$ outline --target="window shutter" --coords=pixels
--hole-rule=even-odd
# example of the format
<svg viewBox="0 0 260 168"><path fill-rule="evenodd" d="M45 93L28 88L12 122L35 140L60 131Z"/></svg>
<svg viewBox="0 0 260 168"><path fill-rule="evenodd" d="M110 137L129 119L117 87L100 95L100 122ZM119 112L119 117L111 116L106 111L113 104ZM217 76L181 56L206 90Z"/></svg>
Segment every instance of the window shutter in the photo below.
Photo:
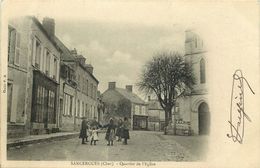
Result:
<svg viewBox="0 0 260 168"><path fill-rule="evenodd" d="M10 49L9 63L13 64L14 62L15 55L16 45L16 31L14 28L11 32L11 36Z"/></svg>
<svg viewBox="0 0 260 168"><path fill-rule="evenodd" d="M43 73L44 71L43 67L44 65L44 48L45 47L41 46L40 59L40 69Z"/></svg>
<svg viewBox="0 0 260 168"><path fill-rule="evenodd" d="M20 61L20 50L21 40L21 36L19 32L17 32L16 35L16 45L15 56L14 63L17 65L19 65Z"/></svg>
<svg viewBox="0 0 260 168"><path fill-rule="evenodd" d="M35 60L36 46L36 39L33 37L31 40L31 53L32 65L35 66Z"/></svg>
<svg viewBox="0 0 260 168"><path fill-rule="evenodd" d="M12 103L11 114L10 118L10 122L14 122L15 124L16 120L17 112L17 108L18 98L17 100L19 91L19 86L17 85L13 85L13 92Z"/></svg>

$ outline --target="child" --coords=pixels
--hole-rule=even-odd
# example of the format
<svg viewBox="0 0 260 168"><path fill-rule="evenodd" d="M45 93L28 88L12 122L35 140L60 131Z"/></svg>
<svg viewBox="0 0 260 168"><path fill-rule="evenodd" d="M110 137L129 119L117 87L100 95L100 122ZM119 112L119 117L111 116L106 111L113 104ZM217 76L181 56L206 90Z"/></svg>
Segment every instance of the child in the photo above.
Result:
<svg viewBox="0 0 260 168"><path fill-rule="evenodd" d="M91 145L92 145L94 141L94 145L96 145L96 142L99 140L98 135L98 131L99 131L96 127L95 125L91 131L90 129L91 136L90 137L91 141Z"/></svg>
<svg viewBox="0 0 260 168"><path fill-rule="evenodd" d="M106 145L111 146L109 145L113 146L113 142L115 139L115 130L116 126L114 124L113 118L112 120L111 118L109 124L108 124L103 127L107 127L107 130L105 138L108 142L108 144Z"/></svg>
<svg viewBox="0 0 260 168"><path fill-rule="evenodd" d="M116 131L116 135L118 138L117 142L118 141L121 141L122 132L123 128L122 127L123 123L122 119L119 119Z"/></svg>

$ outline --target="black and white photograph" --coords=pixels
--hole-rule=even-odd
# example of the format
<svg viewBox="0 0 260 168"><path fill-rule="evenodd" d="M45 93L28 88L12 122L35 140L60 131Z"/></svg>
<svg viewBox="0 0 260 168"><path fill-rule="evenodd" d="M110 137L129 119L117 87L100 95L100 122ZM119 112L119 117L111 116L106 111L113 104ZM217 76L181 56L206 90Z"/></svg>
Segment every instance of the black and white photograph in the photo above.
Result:
<svg viewBox="0 0 260 168"><path fill-rule="evenodd" d="M259 42L259 15L258 11L259 3L194 1L115 1L49 1L12 1L2 2L1 23L1 147L2 167L29 167L31 163L34 167L57 166L53 161L59 162L58 166L75 167L153 167L162 166L213 167L255 167L260 166L257 156L260 152L259 119Z"/></svg>

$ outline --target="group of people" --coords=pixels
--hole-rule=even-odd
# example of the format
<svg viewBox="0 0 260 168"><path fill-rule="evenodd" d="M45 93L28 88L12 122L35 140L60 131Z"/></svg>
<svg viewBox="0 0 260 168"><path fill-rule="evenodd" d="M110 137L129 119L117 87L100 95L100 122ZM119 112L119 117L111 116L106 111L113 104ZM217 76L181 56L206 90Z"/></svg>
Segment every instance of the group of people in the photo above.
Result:
<svg viewBox="0 0 260 168"><path fill-rule="evenodd" d="M96 145L96 143L99 139L98 133L100 132L100 129L107 128L105 138L106 139L108 143L106 144L109 146L113 146L114 142L116 139L116 137L118 137L117 141L122 141L123 138L123 144L126 145L127 145L127 140L130 139L129 133L129 129L130 125L126 116L124 119L124 121L121 119L120 118L117 124L115 122L112 118L110 119L108 124L101 126L96 120L93 122L89 124L86 120L86 118L83 118L81 125L80 136L78 137L82 139L82 144L86 144L86 142L89 142L88 140L88 136L90 138L90 143L92 146L92 144Z"/></svg>

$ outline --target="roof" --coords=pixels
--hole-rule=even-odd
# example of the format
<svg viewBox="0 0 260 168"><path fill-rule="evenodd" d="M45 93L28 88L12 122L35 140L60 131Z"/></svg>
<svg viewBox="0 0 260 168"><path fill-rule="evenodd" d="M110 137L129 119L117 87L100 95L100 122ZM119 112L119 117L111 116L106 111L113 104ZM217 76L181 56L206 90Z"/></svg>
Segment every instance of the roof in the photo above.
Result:
<svg viewBox="0 0 260 168"><path fill-rule="evenodd" d="M61 59L65 61L72 61L76 62L76 58L73 56L72 55L71 51L60 41L58 37L55 36L54 39L57 44L61 49L63 54L61 55ZM86 69L85 65L79 64L98 84L99 82L95 76ZM85 58L81 55L78 55L78 57L83 58Z"/></svg>
<svg viewBox="0 0 260 168"><path fill-rule="evenodd" d="M54 40L58 46L59 46L62 51L63 52L61 56L61 60L74 61L75 59L71 54L70 50L60 41L58 37L56 37L55 35Z"/></svg>
<svg viewBox="0 0 260 168"><path fill-rule="evenodd" d="M120 88L116 88L115 90L124 97L134 103L139 104L148 104L138 96L132 92L128 91L125 89Z"/></svg>
<svg viewBox="0 0 260 168"><path fill-rule="evenodd" d="M81 64L80 62L79 65L79 66L87 72L97 83L98 85L99 83L99 82L97 78L91 73L89 72L86 66Z"/></svg>
<svg viewBox="0 0 260 168"><path fill-rule="evenodd" d="M151 110L163 110L158 100L152 99L154 100L150 100L148 103L148 109Z"/></svg>
<svg viewBox="0 0 260 168"><path fill-rule="evenodd" d="M60 48L54 40L54 39L50 37L46 30L45 30L43 26L37 18L33 16L27 16L30 20L31 18L33 22L38 26L48 39L59 52L62 50Z"/></svg>

